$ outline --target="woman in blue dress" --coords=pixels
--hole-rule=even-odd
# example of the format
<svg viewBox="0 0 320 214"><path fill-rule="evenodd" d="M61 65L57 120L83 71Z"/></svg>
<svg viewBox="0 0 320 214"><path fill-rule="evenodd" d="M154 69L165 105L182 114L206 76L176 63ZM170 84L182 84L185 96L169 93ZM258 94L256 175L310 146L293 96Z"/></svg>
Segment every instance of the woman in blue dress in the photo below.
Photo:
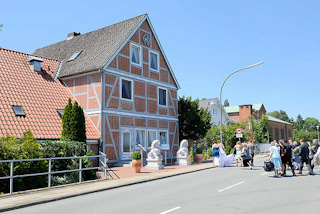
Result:
<svg viewBox="0 0 320 214"><path fill-rule="evenodd" d="M282 165L280 154L280 150L276 143L276 141L272 141L274 142L271 142L270 153L269 157L269 161L271 160L274 165L274 170L275 174L274 177L278 177L281 173L282 168L281 164Z"/></svg>
<svg viewBox="0 0 320 214"><path fill-rule="evenodd" d="M213 163L214 167L216 165L218 165L220 167L219 152L219 143L218 145L217 141L214 141L213 145L212 146L212 151ZM217 161L217 164L216 163Z"/></svg>

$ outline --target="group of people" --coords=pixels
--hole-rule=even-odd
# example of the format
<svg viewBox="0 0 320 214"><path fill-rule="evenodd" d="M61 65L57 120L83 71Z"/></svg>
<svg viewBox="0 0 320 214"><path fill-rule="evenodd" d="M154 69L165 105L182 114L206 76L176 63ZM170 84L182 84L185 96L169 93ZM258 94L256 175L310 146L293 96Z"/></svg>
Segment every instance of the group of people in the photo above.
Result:
<svg viewBox="0 0 320 214"><path fill-rule="evenodd" d="M243 168L247 166L249 166L251 170L252 169L254 157L254 154L256 147L253 143L252 141L248 141L248 143L244 143L240 144L239 140L234 147L234 152L233 152L235 156L236 164L238 166L240 162L241 167Z"/></svg>
<svg viewBox="0 0 320 214"><path fill-rule="evenodd" d="M249 166L252 170L254 154L255 149L255 145L250 141L247 143L242 143L242 146L239 141L238 141L234 147L234 152L227 156L224 150L224 145L218 140L213 142L212 149L213 165L215 165L219 167L225 167L231 165L235 158L236 161L237 167L240 162L242 168Z"/></svg>
<svg viewBox="0 0 320 214"><path fill-rule="evenodd" d="M301 138L299 147L296 142L294 142L290 139L288 143L283 140L279 140L279 143L275 140L271 142L269 161L271 160L274 165L274 176L277 177L286 175L286 166L289 165L291 169L293 176L296 176L295 169L299 169L298 174L302 174L302 170L305 163L310 175L314 175L313 170L315 162L318 165L320 154L319 144L317 140L312 140L316 147L312 148L310 142L305 142Z"/></svg>

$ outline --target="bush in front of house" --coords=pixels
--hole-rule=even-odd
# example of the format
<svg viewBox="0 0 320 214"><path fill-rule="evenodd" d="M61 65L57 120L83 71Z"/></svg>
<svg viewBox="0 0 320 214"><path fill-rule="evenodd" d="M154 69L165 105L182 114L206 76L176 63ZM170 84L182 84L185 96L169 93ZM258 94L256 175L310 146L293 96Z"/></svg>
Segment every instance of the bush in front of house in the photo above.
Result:
<svg viewBox="0 0 320 214"><path fill-rule="evenodd" d="M44 156L41 146L34 137L30 129L29 131L24 132L22 137L18 140L16 137L7 135L6 137L0 137L0 160L27 159L32 159L43 158ZM43 175L43 176L16 178L13 181L13 191L21 191L25 190L45 187L47 184L47 176ZM23 162L14 162L14 175L31 174L35 173L39 173L48 171L47 161L27 161ZM0 177L10 176L10 162L6 163L0 163ZM10 191L10 184L9 179L0 179L0 192L7 193Z"/></svg>

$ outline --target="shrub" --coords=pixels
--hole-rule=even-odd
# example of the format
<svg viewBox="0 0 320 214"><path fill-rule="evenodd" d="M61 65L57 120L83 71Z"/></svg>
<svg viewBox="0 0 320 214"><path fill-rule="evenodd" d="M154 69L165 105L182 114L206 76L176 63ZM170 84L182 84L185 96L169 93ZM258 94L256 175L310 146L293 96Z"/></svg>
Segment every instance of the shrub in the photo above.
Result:
<svg viewBox="0 0 320 214"><path fill-rule="evenodd" d="M196 150L196 154L202 154L202 149L201 148L197 148Z"/></svg>
<svg viewBox="0 0 320 214"><path fill-rule="evenodd" d="M141 159L141 153L138 151L133 151L132 155L132 159L135 160Z"/></svg>
<svg viewBox="0 0 320 214"><path fill-rule="evenodd" d="M193 151L193 147L191 146L189 153L190 157L189 160L190 162L194 162L194 156Z"/></svg>

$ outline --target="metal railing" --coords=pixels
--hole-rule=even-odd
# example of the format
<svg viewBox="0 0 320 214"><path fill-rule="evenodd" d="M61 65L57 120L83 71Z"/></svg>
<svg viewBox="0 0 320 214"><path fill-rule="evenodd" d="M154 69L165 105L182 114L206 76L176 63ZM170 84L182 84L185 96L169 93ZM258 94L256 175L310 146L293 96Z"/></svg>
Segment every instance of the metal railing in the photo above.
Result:
<svg viewBox="0 0 320 214"><path fill-rule="evenodd" d="M107 175L109 170L110 170L115 174L110 168L108 171L107 159L105 154L101 152L100 151L99 155L90 156L68 157L60 157L48 158L28 159L6 160L0 160L0 163L10 163L10 176L2 177L0 177L0 181L2 179L10 179L10 194L12 194L13 190L13 179L15 178L28 177L35 176L48 175L48 188L51 188L51 176L55 174L58 174L70 172L79 172L79 182L82 182L82 172L86 170L101 169L105 170L104 171L105 179L107 179ZM37 173L29 174L18 175L14 175L14 163L17 162L26 162L28 161L48 161L48 172ZM59 171L53 171L51 170L52 166L52 160L64 160L67 159L79 159L79 167L78 169L74 169ZM99 158L100 166L94 167L82 168L82 160L85 159L91 159L93 158ZM112 175L111 178L113 178Z"/></svg>
<svg viewBox="0 0 320 214"><path fill-rule="evenodd" d="M270 146L270 144L268 143L259 143L254 145L256 145L256 152L258 153L262 153L269 152Z"/></svg>

